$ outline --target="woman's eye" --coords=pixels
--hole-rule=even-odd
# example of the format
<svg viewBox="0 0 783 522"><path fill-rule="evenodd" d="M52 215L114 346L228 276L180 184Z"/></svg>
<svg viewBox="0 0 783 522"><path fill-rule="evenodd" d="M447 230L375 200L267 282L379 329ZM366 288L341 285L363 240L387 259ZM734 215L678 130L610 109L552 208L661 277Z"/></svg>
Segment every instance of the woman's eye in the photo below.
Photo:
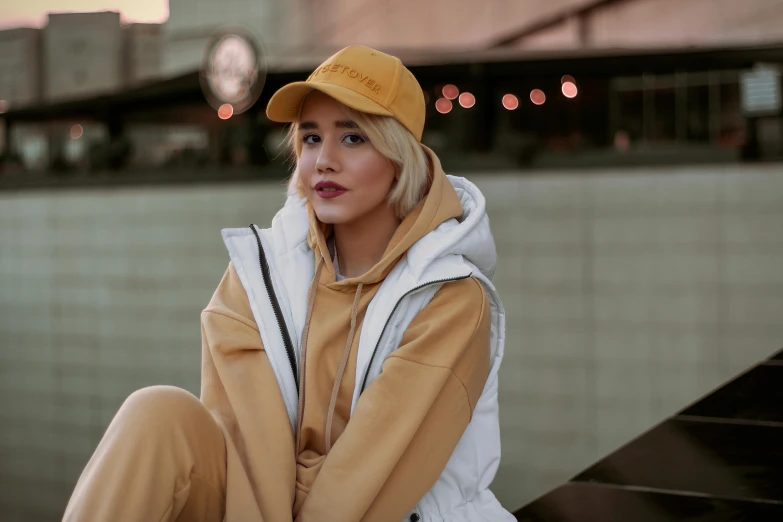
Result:
<svg viewBox="0 0 783 522"><path fill-rule="evenodd" d="M357 145L364 142L365 141L363 137L357 134L349 134L344 137L344 140L347 144L352 145Z"/></svg>
<svg viewBox="0 0 783 522"><path fill-rule="evenodd" d="M314 134L306 134L302 139L303 143L308 145L312 145L317 143L320 141L320 137Z"/></svg>

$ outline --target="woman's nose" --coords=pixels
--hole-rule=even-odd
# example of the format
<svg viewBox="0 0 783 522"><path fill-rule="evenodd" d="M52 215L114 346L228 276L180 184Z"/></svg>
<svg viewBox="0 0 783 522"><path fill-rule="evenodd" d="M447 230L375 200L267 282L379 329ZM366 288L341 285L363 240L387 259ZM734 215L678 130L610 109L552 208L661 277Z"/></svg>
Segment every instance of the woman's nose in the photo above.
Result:
<svg viewBox="0 0 783 522"><path fill-rule="evenodd" d="M316 169L320 172L339 172L339 161L338 154L334 146L324 140L320 149L318 157L316 161Z"/></svg>

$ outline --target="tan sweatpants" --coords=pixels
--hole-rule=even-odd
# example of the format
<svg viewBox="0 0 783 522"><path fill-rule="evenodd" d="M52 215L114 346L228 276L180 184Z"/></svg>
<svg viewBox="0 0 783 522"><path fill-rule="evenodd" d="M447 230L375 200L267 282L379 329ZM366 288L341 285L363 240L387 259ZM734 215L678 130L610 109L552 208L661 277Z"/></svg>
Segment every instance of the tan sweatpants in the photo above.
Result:
<svg viewBox="0 0 783 522"><path fill-rule="evenodd" d="M80 477L65 512L63 521L118 522L200 521L222 522L225 508L226 464L226 449L222 432L203 404L195 397L182 389L166 386L143 388L129 396L116 415Z"/></svg>

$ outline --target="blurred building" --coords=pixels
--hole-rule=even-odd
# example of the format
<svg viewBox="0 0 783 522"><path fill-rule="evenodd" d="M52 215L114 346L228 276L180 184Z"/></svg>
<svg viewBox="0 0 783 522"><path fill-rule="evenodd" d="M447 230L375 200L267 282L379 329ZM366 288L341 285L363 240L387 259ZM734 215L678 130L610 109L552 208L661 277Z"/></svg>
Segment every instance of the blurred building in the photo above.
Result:
<svg viewBox="0 0 783 522"><path fill-rule="evenodd" d="M93 13L50 13L44 29L22 28L0 31L0 112L47 103L58 103L109 95L140 84L158 80L161 71L162 33L160 24L134 24L122 26L118 12L97 12ZM14 164L19 163L28 169L41 170L73 160L82 165L91 141L103 141L111 131L93 121L60 121L56 119L34 124L21 125L10 131L0 124L0 142L13 141L10 159ZM0 144L0 154L5 154L5 148Z"/></svg>
<svg viewBox="0 0 783 522"><path fill-rule="evenodd" d="M131 85L154 80L160 76L161 69L163 33L161 24L136 23L131 25L126 29L127 69L127 81Z"/></svg>
<svg viewBox="0 0 783 522"><path fill-rule="evenodd" d="M4 112L12 107L24 106L38 102L40 95L41 76L40 59L40 30L31 28L14 28L0 31L0 113Z"/></svg>
<svg viewBox="0 0 783 522"><path fill-rule="evenodd" d="M123 65L124 35L120 23L120 14L116 12L100 12L98 13L73 13L49 14L47 25L43 29L44 35L43 58L45 79L43 88L44 98L48 101L60 100L70 98L82 98L121 89L126 75Z"/></svg>
<svg viewBox="0 0 783 522"><path fill-rule="evenodd" d="M254 0L225 0L219 3L212 0L169 0L169 19L164 25L164 36L165 46L162 69L164 75L172 76L198 69L210 39L222 27L238 25L254 33L262 43L270 58L299 53L306 51L306 45L313 41L311 16L314 12L314 3L309 0L264 1Z"/></svg>
<svg viewBox="0 0 783 522"><path fill-rule="evenodd" d="M59 143L39 140L24 149L25 167L40 166L35 151L47 149L49 158L68 145L81 168L100 169L106 161L87 161L89 140L126 140L119 164L145 169L155 166L269 165L277 159L280 128L262 117L267 98L277 85L306 76L311 68L346 44L365 44L399 55L416 74L428 98L425 142L450 160L449 168L514 169L607 165L704 163L783 158L783 120L780 113L780 72L783 68L783 3L775 0L749 0L741 5L725 0L693 0L682 6L673 0L613 0L489 1L447 0L406 3L367 0L358 7L349 0L310 1L232 0L219 4L209 0L170 0L170 18L164 25L142 24L121 28L118 13L54 14L43 32L43 93L47 103L81 98L82 105L49 112L6 115L19 129L23 121L65 121L58 129ZM209 43L221 29L239 25L259 37L269 71L261 98L245 112L235 110L223 120L200 94L199 69ZM758 93L779 92L766 111L749 111L747 104ZM89 99L97 94L114 96L111 114ZM767 79L760 83L746 82L749 72L763 69ZM76 139L69 132L76 123L84 127ZM447 100L443 88L452 85L456 94ZM141 92L133 91L151 82L159 87ZM68 140L81 139L78 148Z"/></svg>
<svg viewBox="0 0 783 522"><path fill-rule="evenodd" d="M552 0L544 2L537 0L433 0L425 2L388 2L384 0L368 0L359 10L352 0L334 0L310 3L315 40L324 46L341 47L352 42L388 49L436 49L460 51L510 46L527 49L646 48L706 46L768 43L783 40L783 4L778 0L748 0L741 2L730 0Z"/></svg>
<svg viewBox="0 0 783 522"><path fill-rule="evenodd" d="M4 102L0 109L34 104L43 101L54 102L69 99L79 99L117 91L139 82L156 79L161 73L162 33L160 24L132 24L124 28L120 22L120 14L116 12L98 12L94 13L51 13L43 29L19 28L0 31L0 102Z"/></svg>
<svg viewBox="0 0 783 522"><path fill-rule="evenodd" d="M41 41L40 30L31 28L14 28L0 31L0 115L11 109L36 104L40 100L41 77L40 47ZM0 156L6 155L5 145L7 132L4 121L0 120Z"/></svg>
<svg viewBox="0 0 783 522"><path fill-rule="evenodd" d="M197 67L209 37L215 29L223 25L240 24L255 32L263 41L273 62L322 55L350 44L361 44L392 51L447 52L473 51L505 47L533 50L567 50L613 48L682 48L700 46L760 44L783 41L783 4L777 0L690 0L686 3L675 0L529 0L431 0L419 2L389 2L385 0L366 0L359 7L354 0L297 0L282 2L272 1L232 0L219 4L206 0L170 0L170 19L166 24L164 72L174 74Z"/></svg>

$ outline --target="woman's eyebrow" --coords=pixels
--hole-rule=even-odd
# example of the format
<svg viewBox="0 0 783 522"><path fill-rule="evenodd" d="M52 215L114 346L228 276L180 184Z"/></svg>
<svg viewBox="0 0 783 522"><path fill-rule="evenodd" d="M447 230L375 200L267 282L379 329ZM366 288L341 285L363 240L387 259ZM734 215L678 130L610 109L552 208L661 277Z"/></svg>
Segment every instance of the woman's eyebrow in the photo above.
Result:
<svg viewBox="0 0 783 522"><path fill-rule="evenodd" d="M342 120L340 121L335 121L335 127L338 128L343 128L358 129L359 127L357 123L352 120Z"/></svg>
<svg viewBox="0 0 783 522"><path fill-rule="evenodd" d="M318 129L318 127L317 123L313 122L301 122L297 124L297 130L311 130Z"/></svg>

